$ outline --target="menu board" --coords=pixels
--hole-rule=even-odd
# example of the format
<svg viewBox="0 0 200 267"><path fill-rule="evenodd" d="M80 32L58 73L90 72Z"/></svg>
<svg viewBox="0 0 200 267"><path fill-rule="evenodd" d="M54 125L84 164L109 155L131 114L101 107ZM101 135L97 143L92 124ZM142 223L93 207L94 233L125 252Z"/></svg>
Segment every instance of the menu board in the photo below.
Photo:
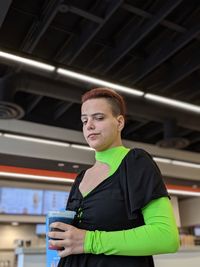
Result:
<svg viewBox="0 0 200 267"><path fill-rule="evenodd" d="M30 189L18 188L4 187L0 189L0 213L9 214L15 214L34 215L41 215L42 213L43 190Z"/></svg>
<svg viewBox="0 0 200 267"><path fill-rule="evenodd" d="M46 224L36 224L36 234L39 235L45 235L46 233Z"/></svg>
<svg viewBox="0 0 200 267"><path fill-rule="evenodd" d="M61 191L44 190L44 194L43 209L43 214L47 214L49 210L50 211L53 211L65 209L69 194L69 192Z"/></svg>

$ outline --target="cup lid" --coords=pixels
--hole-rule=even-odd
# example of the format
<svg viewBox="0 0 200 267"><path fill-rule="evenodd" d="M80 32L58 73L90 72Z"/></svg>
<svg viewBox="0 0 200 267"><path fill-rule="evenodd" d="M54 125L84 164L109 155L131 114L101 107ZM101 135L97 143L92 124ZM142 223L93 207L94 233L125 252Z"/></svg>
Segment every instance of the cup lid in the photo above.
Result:
<svg viewBox="0 0 200 267"><path fill-rule="evenodd" d="M60 216L58 217L74 218L74 217L76 213L75 211L65 210L67 211L49 211L47 215L49 216L47 217L56 217Z"/></svg>

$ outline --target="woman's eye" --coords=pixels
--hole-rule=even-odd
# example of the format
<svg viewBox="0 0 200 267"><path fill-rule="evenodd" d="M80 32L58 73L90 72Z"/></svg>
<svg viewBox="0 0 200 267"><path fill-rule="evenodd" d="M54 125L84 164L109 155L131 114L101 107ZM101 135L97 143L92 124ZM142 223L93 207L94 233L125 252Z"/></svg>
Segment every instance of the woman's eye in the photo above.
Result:
<svg viewBox="0 0 200 267"><path fill-rule="evenodd" d="M82 124L84 125L88 122L86 120L81 122L83 123Z"/></svg>
<svg viewBox="0 0 200 267"><path fill-rule="evenodd" d="M103 117L96 117L96 120L103 120Z"/></svg>

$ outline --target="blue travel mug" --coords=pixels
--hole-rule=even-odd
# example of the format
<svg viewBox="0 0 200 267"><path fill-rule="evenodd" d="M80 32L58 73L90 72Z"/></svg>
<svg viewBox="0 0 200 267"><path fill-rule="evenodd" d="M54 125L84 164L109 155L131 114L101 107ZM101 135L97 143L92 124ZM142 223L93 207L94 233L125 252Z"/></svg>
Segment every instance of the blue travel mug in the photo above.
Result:
<svg viewBox="0 0 200 267"><path fill-rule="evenodd" d="M75 211L65 210L67 211L49 211L47 215L47 219L49 231L63 231L57 228L51 228L50 225L51 223L56 222L62 222L68 224L72 224L76 213ZM62 249L60 247L52 246L51 247L50 243L48 248L54 250L58 250ZM52 239L57 240L53 238L48 238L48 239Z"/></svg>

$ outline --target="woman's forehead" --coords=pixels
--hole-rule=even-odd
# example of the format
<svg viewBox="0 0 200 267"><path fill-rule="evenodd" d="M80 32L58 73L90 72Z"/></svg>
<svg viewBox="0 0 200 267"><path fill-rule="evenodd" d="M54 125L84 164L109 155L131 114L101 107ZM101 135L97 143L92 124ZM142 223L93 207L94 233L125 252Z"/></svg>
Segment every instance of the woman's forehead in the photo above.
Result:
<svg viewBox="0 0 200 267"><path fill-rule="evenodd" d="M82 113L88 112L91 113L91 111L97 113L105 113L112 112L112 110L111 106L108 101L104 98L98 98L94 99L90 99L84 102L82 105L81 109Z"/></svg>

